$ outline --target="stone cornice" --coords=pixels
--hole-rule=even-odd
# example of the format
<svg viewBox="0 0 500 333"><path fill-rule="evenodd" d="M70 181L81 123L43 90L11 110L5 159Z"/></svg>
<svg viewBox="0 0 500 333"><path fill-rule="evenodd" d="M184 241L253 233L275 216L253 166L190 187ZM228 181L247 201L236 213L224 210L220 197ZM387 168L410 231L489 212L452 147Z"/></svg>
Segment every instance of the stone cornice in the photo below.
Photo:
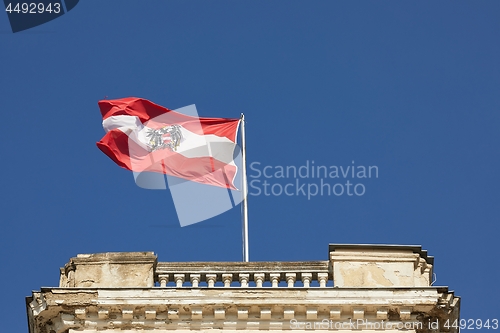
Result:
<svg viewBox="0 0 500 333"><path fill-rule="evenodd" d="M311 321L331 320L336 321L362 320L399 322L416 321L430 321L439 319L442 324L447 319L453 320L458 318L458 309L459 299L445 289L429 287L425 288L264 288L87 288L45 288L40 292L34 293L28 303L28 312L34 327L50 324L55 333L61 333L70 328L123 329L132 327L136 329L214 329L218 328L231 329L276 330L289 329L290 320Z"/></svg>

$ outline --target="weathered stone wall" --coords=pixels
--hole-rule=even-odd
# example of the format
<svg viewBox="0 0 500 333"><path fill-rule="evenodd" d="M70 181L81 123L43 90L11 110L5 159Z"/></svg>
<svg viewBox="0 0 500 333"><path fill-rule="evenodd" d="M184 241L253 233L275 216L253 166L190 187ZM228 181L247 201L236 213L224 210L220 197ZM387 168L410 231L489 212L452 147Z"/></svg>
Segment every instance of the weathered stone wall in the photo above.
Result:
<svg viewBox="0 0 500 333"><path fill-rule="evenodd" d="M60 287L153 287L154 285L154 272L157 262L157 256L152 252L124 252L120 253L80 254L77 257L71 258L68 264L61 270L60 283Z"/></svg>
<svg viewBox="0 0 500 333"><path fill-rule="evenodd" d="M432 281L432 264L426 261L429 258L424 258L418 253L414 252L415 247L372 245L334 245L334 251L330 251L330 258L333 268L333 278L336 287L421 287L430 286Z"/></svg>

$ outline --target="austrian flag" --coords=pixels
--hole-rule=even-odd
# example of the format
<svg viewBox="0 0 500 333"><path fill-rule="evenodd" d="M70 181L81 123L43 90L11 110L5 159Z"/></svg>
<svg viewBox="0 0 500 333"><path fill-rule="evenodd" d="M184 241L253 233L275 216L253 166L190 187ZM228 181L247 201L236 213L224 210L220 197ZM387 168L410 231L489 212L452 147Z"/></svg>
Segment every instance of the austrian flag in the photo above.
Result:
<svg viewBox="0 0 500 333"><path fill-rule="evenodd" d="M103 119L103 126L106 134L97 144L98 148L120 166L126 169L136 172L155 172L169 175L200 183L232 189L236 189L234 182L238 166L234 163L234 154L236 147L236 137L240 119L216 118L201 118L185 115L168 109L144 99L131 97L114 100L103 100L98 102Z"/></svg>

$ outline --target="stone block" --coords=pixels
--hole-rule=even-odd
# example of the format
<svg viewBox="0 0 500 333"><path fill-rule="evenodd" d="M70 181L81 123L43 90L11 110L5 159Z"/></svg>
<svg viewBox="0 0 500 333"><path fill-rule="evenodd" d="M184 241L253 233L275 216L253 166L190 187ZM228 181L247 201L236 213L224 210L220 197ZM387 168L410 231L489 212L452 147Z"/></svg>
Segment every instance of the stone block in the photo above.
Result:
<svg viewBox="0 0 500 333"><path fill-rule="evenodd" d="M61 271L60 287L75 287L79 288L86 287L94 288L109 287L154 287L154 271L157 261L156 255L152 252L124 252L118 253L80 254L70 260Z"/></svg>
<svg viewBox="0 0 500 333"><path fill-rule="evenodd" d="M420 247L414 246L390 245L362 245L340 244L330 244L330 259L333 269L333 278L335 287L405 287L430 286L431 279L433 258L427 256L426 251L422 251Z"/></svg>

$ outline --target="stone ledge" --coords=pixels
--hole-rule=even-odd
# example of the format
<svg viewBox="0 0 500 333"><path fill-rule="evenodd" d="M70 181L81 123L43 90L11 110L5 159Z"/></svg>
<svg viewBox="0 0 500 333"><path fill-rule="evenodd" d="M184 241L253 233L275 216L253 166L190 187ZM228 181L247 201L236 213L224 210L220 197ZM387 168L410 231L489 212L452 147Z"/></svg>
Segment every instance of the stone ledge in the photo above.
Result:
<svg viewBox="0 0 500 333"><path fill-rule="evenodd" d="M37 304L44 303L43 309L39 309L33 320L35 325L52 329L56 333L65 332L69 329L126 329L131 326L138 330L159 329L165 330L180 329L198 330L209 329L251 329L256 330L289 329L290 320L309 321L331 320L335 322L347 322L351 320L366 320L372 322L385 321L395 323L414 322L439 319L443 324L448 318L452 321L458 318L460 300L451 293L439 293L437 288L369 290L330 289L323 297L318 297L324 290L313 292L303 290L292 297L279 298L279 294L289 294L290 290L268 294L265 289L258 293L241 290L234 290L223 297L213 290L192 294L193 290L139 289L96 289L91 298L83 302L74 298L75 289L44 288L42 293L34 293L30 303ZM90 290L83 290L82 293L91 294ZM261 299L268 297L264 305Z"/></svg>
<svg viewBox="0 0 500 333"><path fill-rule="evenodd" d="M91 264L116 263L124 264L133 263L148 263L156 261L157 257L153 252L110 252L90 254L77 254L77 256L70 259L70 262L66 265L71 265L86 264L91 265Z"/></svg>
<svg viewBox="0 0 500 333"><path fill-rule="evenodd" d="M421 258L425 259L428 264L433 265L434 263L434 256L428 256L428 251L422 249L421 245L408 245L386 244L339 244L333 243L329 245L329 252L341 250L347 251L350 250L358 251L361 249L367 249L375 251L394 251L398 252L405 251L403 252L410 251L420 255Z"/></svg>

